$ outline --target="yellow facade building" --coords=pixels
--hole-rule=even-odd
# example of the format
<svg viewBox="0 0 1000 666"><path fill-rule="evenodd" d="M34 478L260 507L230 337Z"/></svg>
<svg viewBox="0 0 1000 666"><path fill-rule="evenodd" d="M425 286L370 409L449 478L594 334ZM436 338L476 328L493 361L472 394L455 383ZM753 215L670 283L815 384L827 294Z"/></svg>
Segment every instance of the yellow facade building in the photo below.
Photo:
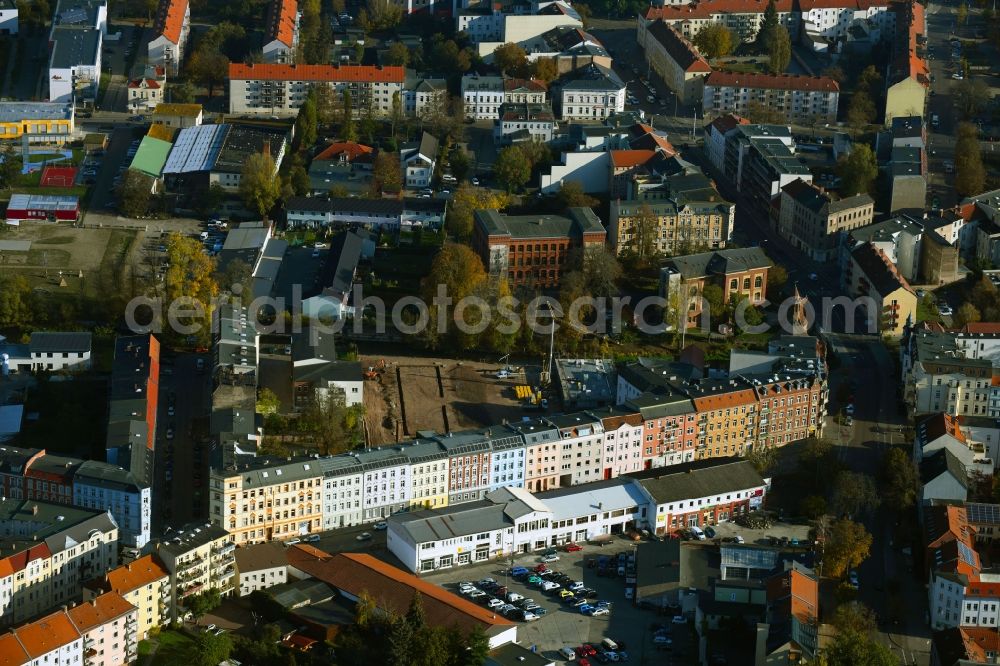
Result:
<svg viewBox="0 0 1000 666"><path fill-rule="evenodd" d="M56 102L2 102L0 106L0 140L19 140L26 134L32 137L32 141L44 140L46 136L51 136L53 141L68 140L75 130L74 108L71 104Z"/></svg>

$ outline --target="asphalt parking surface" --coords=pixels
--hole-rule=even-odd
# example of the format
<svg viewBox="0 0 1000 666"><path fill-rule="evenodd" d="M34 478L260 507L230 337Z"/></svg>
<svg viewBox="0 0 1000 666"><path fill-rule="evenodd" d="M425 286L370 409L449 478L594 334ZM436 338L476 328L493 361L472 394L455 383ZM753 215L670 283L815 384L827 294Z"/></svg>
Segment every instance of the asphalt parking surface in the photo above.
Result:
<svg viewBox="0 0 1000 666"><path fill-rule="evenodd" d="M587 568L586 558L598 555L613 555L630 549L631 541L615 540L602 547L587 544L582 551L573 553L559 552L560 561L546 565L551 569L564 573L598 592L598 599L612 602L611 614L592 618L561 602L558 597L504 575L504 571L510 564L510 560L455 567L444 571L424 576L426 580L458 594L457 584L462 581L476 581L489 577L506 586L511 591L533 599L548 611L537 621L518 623L518 643L560 663L566 662L556 651L563 646L576 648L585 643L597 646L605 636L624 644L631 664L663 665L693 663L694 655L691 623L685 628L675 624L671 627L675 645L670 652L656 649L652 641L654 623L671 626L670 617L664 617L653 611L638 608L625 598L624 581L619 578L597 577L596 570ZM540 561L540 556L535 553L514 557L514 566L535 567ZM601 662L590 658L592 665Z"/></svg>

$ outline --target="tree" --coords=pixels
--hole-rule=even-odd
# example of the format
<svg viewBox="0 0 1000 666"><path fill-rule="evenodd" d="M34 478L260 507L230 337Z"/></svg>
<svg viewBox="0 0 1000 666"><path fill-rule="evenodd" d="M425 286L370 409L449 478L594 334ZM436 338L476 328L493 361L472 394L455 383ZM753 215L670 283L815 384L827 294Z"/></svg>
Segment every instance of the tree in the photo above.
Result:
<svg viewBox="0 0 1000 666"><path fill-rule="evenodd" d="M401 6L389 0L368 0L367 5L367 12L372 28L379 30L388 30L396 27L402 21L403 11Z"/></svg>
<svg viewBox="0 0 1000 666"><path fill-rule="evenodd" d="M532 74L533 78L540 80L546 83L550 83L556 79L559 75L557 61L553 58L537 58L532 65Z"/></svg>
<svg viewBox="0 0 1000 666"><path fill-rule="evenodd" d="M715 59L728 55L732 50L733 44L732 33L723 23L713 23L698 31L692 42L704 56L710 59Z"/></svg>
<svg viewBox="0 0 1000 666"><path fill-rule="evenodd" d="M876 640L872 635L876 627L875 617L868 608L863 606L859 602L843 603L837 609L834 619L836 630L835 637L824 653L824 662L829 666L855 666L861 664L868 666L898 666L899 662L888 647Z"/></svg>
<svg viewBox="0 0 1000 666"><path fill-rule="evenodd" d="M152 197L153 182L151 178L134 169L128 169L122 182L118 189L118 199L120 210L125 216L135 218L145 215L148 210Z"/></svg>
<svg viewBox="0 0 1000 666"><path fill-rule="evenodd" d="M445 293L456 303L463 298L475 292L479 285L486 280L486 272L479 256L468 246L455 243L446 243L433 260L430 271L424 282L424 293L429 302L437 292L439 285L444 285Z"/></svg>
<svg viewBox="0 0 1000 666"><path fill-rule="evenodd" d="M175 103L193 103L195 99L195 92L193 87L189 81L185 79L171 84L167 89L167 93L169 101Z"/></svg>
<svg viewBox="0 0 1000 666"><path fill-rule="evenodd" d="M961 2L956 11L956 23L959 25L964 25L967 19L968 15L968 7L965 2Z"/></svg>
<svg viewBox="0 0 1000 666"><path fill-rule="evenodd" d="M396 194L402 189L402 174L398 154L381 151L375 157L372 170L372 196L380 196L383 192Z"/></svg>
<svg viewBox="0 0 1000 666"><path fill-rule="evenodd" d="M745 457L752 463L759 474L764 475L771 470L776 462L777 454L777 450L772 447L761 446L756 448Z"/></svg>
<svg viewBox="0 0 1000 666"><path fill-rule="evenodd" d="M210 338L210 324L214 304L218 291L218 285L215 279L215 260L207 255L197 239L183 236L176 232L170 234L166 241L168 267L164 278L165 298L166 303L183 302L181 298L197 300L202 311L201 316L194 312L187 316L178 318L181 324L197 327L195 334L200 341L205 342ZM181 331L176 331L176 335L181 335Z"/></svg>
<svg viewBox="0 0 1000 666"><path fill-rule="evenodd" d="M799 509L803 516L811 520L814 520L825 514L827 510L827 504L825 498L821 495L809 495L800 500Z"/></svg>
<svg viewBox="0 0 1000 666"><path fill-rule="evenodd" d="M359 595L355 605L355 610L354 621L361 629L367 629L372 620L376 618L376 606L368 591L363 589Z"/></svg>
<svg viewBox="0 0 1000 666"><path fill-rule="evenodd" d="M644 201L632 221L631 228L631 237L628 243L628 248L635 256L639 263L640 267L649 265L655 258L657 254L657 240L658 220L656 215L649 203Z"/></svg>
<svg viewBox="0 0 1000 666"><path fill-rule="evenodd" d="M207 37L203 37L198 47L190 56L188 62L188 72L194 80L207 88L209 98L213 97L216 86L224 82L228 78L229 59L220 51L218 46L210 41Z"/></svg>
<svg viewBox="0 0 1000 666"><path fill-rule="evenodd" d="M582 273L585 283L585 289L587 294L596 298L609 298L620 293L615 283L621 278L622 269L616 257L603 244L587 246L586 248L574 250L567 259L567 267L571 272L576 271Z"/></svg>
<svg viewBox="0 0 1000 666"><path fill-rule="evenodd" d="M561 210L576 207L586 207L591 208L599 204L599 200L585 193L581 182L575 181L563 181L560 186L560 189L556 196L556 201Z"/></svg>
<svg viewBox="0 0 1000 666"><path fill-rule="evenodd" d="M779 74L784 72L787 68L791 59L791 40L787 29L783 26L779 26L775 33L768 55L769 55L768 68L772 74Z"/></svg>
<svg viewBox="0 0 1000 666"><path fill-rule="evenodd" d="M342 96L342 113L341 138L347 142L357 141L357 131L354 124L352 97L350 91L345 89Z"/></svg>
<svg viewBox="0 0 1000 666"><path fill-rule="evenodd" d="M849 154L841 159L837 167L837 171L842 180L842 191L845 196L852 196L856 194L873 192L876 179L878 175L878 167L875 155L871 148L865 143L856 143Z"/></svg>
<svg viewBox="0 0 1000 666"><path fill-rule="evenodd" d="M960 328L969 323L975 323L981 321L982 317L980 312L971 302L966 302L961 305L955 313L952 319L952 324L953 328Z"/></svg>
<svg viewBox="0 0 1000 666"><path fill-rule="evenodd" d="M500 151L494 163L494 172L498 181L504 186L507 192L511 192L521 189L530 179L532 168L531 162L525 155L521 147L517 145L512 145L504 148Z"/></svg>
<svg viewBox="0 0 1000 666"><path fill-rule="evenodd" d="M873 122L876 117L876 108L869 93L866 89L860 88L855 91L848 106L846 118L849 125L855 132L859 132Z"/></svg>
<svg viewBox="0 0 1000 666"><path fill-rule="evenodd" d="M870 475L848 471L839 473L835 486L833 500L833 506L837 514L848 514L852 517L877 507L880 502L880 497L874 480Z"/></svg>
<svg viewBox="0 0 1000 666"><path fill-rule="evenodd" d="M414 630L410 623L404 618L397 618L392 622L389 634L387 638L390 658L390 663L397 664L406 664L411 663L412 659L411 652L413 648L414 636Z"/></svg>
<svg viewBox="0 0 1000 666"><path fill-rule="evenodd" d="M300 431L311 435L314 443L322 455L332 455L352 450L360 441L360 434L356 417L350 416L357 405L350 408L344 406L342 396L318 393L309 399L299 418Z"/></svg>
<svg viewBox="0 0 1000 666"><path fill-rule="evenodd" d="M229 658L233 650L233 641L229 634L224 633L219 635L209 632L199 633L194 642L196 647L191 652L186 662L196 666L216 666Z"/></svg>
<svg viewBox="0 0 1000 666"><path fill-rule="evenodd" d="M408 47L400 41L396 41L391 44L386 54L386 65L407 67L410 61L410 52Z"/></svg>
<svg viewBox="0 0 1000 666"><path fill-rule="evenodd" d="M25 328L29 326L35 312L34 303L35 298L29 282L22 276L16 274L0 278L0 327L7 328Z"/></svg>
<svg viewBox="0 0 1000 666"><path fill-rule="evenodd" d="M456 144L451 152L449 161L450 165L451 173L458 182L464 182L471 167L471 163L468 154L461 145Z"/></svg>
<svg viewBox="0 0 1000 666"><path fill-rule="evenodd" d="M454 194L451 201L446 219L446 230L455 238L459 240L466 240L471 237L473 226L473 215L475 210L503 210L510 204L509 194L472 186L467 183L462 183Z"/></svg>
<svg viewBox="0 0 1000 666"><path fill-rule="evenodd" d="M411 599L406 616L406 621L415 632L422 630L426 625L426 618L422 602L421 594L417 590Z"/></svg>
<svg viewBox="0 0 1000 666"><path fill-rule="evenodd" d="M515 43L507 43L495 49L493 53L494 62L504 75L511 75L524 73L527 63L527 55L524 49Z"/></svg>
<svg viewBox="0 0 1000 666"><path fill-rule="evenodd" d="M754 42L754 47L757 53L764 55L770 53L777 29L780 27L777 11L774 0L769 0L768 4L763 14L760 27Z"/></svg>
<svg viewBox="0 0 1000 666"><path fill-rule="evenodd" d="M489 655L490 648L489 643L489 638L486 634L481 624L475 623L474 627L466 637L464 649L464 659L461 666L482 666L485 662Z"/></svg>
<svg viewBox="0 0 1000 666"><path fill-rule="evenodd" d="M847 76L843 68L837 65L832 65L823 70L822 75L832 79L842 85L847 82Z"/></svg>
<svg viewBox="0 0 1000 666"><path fill-rule="evenodd" d="M892 448L888 452L883 463L882 475L884 492L889 505L900 510L908 509L915 503L917 492L918 480L914 465L910 458L902 448Z"/></svg>
<svg viewBox="0 0 1000 666"><path fill-rule="evenodd" d="M783 112L773 107L754 100L747 104L746 117L754 123L765 124L787 124L787 117Z"/></svg>
<svg viewBox="0 0 1000 666"><path fill-rule="evenodd" d="M260 216L265 223L268 221L268 214L277 202L281 194L281 183L275 174L276 170L274 159L267 153L255 153L248 158L243 166L239 188L240 193L248 209Z"/></svg>
<svg viewBox="0 0 1000 666"><path fill-rule="evenodd" d="M954 186L957 195L961 197L976 195L983 191L985 183L986 173L982 160L981 151L978 140L978 129L969 123L961 123L958 128L955 149L955 171Z"/></svg>
<svg viewBox="0 0 1000 666"><path fill-rule="evenodd" d="M297 117L295 127L295 135L296 147L309 149L317 142L318 126L318 113L315 92L310 92L300 108Z"/></svg>
<svg viewBox="0 0 1000 666"><path fill-rule="evenodd" d="M971 118L981 113L989 105L991 92L987 83L980 78L970 79L966 78L954 85L951 90L960 111L964 118Z"/></svg>
<svg viewBox="0 0 1000 666"><path fill-rule="evenodd" d="M0 155L0 188L8 190L17 185L20 181L22 165L22 161L12 142L7 142L4 146Z"/></svg>
<svg viewBox="0 0 1000 666"><path fill-rule="evenodd" d="M196 619L219 606L221 600L220 591L216 588L209 588L208 590L188 596L183 603L184 607L193 614Z"/></svg>
<svg viewBox="0 0 1000 666"><path fill-rule="evenodd" d="M288 182L296 196L307 196L310 192L312 187L310 178L305 168L301 165L295 165L288 171Z"/></svg>
<svg viewBox="0 0 1000 666"><path fill-rule="evenodd" d="M702 296L705 301L712 323L715 324L723 321L727 310L722 288L714 284L709 284L702 289Z"/></svg>
<svg viewBox="0 0 1000 666"><path fill-rule="evenodd" d="M242 297L244 302L247 303L251 300L252 294L252 266L245 261L239 258L234 258L226 264L224 272L221 281L221 287L232 293L239 293Z"/></svg>
<svg viewBox="0 0 1000 666"><path fill-rule="evenodd" d="M857 567L869 556L872 538L862 524L846 519L839 519L833 523L826 537L823 555L823 574L835 578L843 578L849 570Z"/></svg>
<svg viewBox="0 0 1000 666"><path fill-rule="evenodd" d="M779 300L782 291L787 283L788 277L787 271L783 265L779 264L774 264L768 271L766 290L768 299L775 302Z"/></svg>

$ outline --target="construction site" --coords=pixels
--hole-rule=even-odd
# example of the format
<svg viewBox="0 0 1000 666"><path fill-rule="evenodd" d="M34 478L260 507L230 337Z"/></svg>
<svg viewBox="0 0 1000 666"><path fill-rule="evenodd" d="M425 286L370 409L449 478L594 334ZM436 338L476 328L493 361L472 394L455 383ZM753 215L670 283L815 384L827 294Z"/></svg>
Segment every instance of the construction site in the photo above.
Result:
<svg viewBox="0 0 1000 666"><path fill-rule="evenodd" d="M435 359L395 357L362 357L361 361L365 370L364 400L366 429L369 446L378 446L414 438L420 431L448 432L519 420L541 408L544 397L527 387L524 372L499 371L500 365L447 359Z"/></svg>

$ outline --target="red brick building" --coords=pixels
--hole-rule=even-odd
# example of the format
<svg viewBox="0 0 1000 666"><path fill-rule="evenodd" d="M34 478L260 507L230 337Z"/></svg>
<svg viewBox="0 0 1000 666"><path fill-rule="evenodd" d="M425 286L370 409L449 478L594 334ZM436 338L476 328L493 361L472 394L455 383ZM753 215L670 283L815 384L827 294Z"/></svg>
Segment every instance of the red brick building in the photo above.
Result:
<svg viewBox="0 0 1000 666"><path fill-rule="evenodd" d="M488 272L506 275L510 285L548 288L559 286L570 250L574 248L600 246L605 243L606 231L600 220L590 208L570 208L565 215L536 215L508 216L493 210L475 211L473 248L481 258Z"/></svg>
<svg viewBox="0 0 1000 666"><path fill-rule="evenodd" d="M784 379L756 386L759 420L757 431L757 443L769 447L779 446L808 437L821 431L826 410L827 390L824 382L816 376Z"/></svg>
<svg viewBox="0 0 1000 666"><path fill-rule="evenodd" d="M733 298L740 300L747 297L754 306L762 303L765 299L768 271L772 264L760 248L727 249L671 258L661 270L660 295L666 297L678 292L683 302L687 303L689 327L697 326L702 312L702 292L709 283L722 288L724 301L728 303Z"/></svg>

